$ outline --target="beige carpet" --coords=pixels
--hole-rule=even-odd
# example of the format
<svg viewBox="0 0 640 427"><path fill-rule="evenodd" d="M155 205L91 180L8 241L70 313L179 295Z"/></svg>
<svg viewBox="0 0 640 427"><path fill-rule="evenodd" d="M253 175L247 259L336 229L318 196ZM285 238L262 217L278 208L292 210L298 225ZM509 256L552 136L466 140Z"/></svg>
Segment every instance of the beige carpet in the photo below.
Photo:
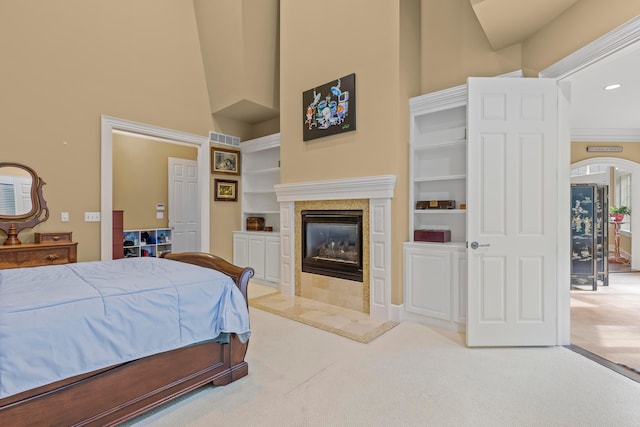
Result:
<svg viewBox="0 0 640 427"><path fill-rule="evenodd" d="M637 427L639 418L640 384L563 347L521 348L466 348L463 335L406 321L369 343L364 344L258 309L251 309L251 338L246 359L249 365L249 375L227 386L202 388L124 425L139 427L203 427L226 426L275 427L560 427L584 427L594 426ZM250 295L257 289L250 285Z"/></svg>
<svg viewBox="0 0 640 427"><path fill-rule="evenodd" d="M396 326L398 322L376 320L372 318L367 314L331 305L305 298L285 295L278 292L249 299L249 306L262 310L293 320L363 343L368 343Z"/></svg>

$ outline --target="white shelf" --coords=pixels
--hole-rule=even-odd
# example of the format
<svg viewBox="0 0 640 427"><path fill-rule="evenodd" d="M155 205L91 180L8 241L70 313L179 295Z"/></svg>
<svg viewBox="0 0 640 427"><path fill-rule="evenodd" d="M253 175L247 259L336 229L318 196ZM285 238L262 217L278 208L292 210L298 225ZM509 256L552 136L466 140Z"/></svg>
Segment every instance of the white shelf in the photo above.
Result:
<svg viewBox="0 0 640 427"><path fill-rule="evenodd" d="M449 242L445 243L431 242L416 241L411 243L426 247L443 248L443 247L447 248L451 248L466 249L466 242Z"/></svg>
<svg viewBox="0 0 640 427"><path fill-rule="evenodd" d="M246 221L248 217L264 217L266 226L270 226L275 231L279 231L280 222L279 215L279 205L275 191L274 186L280 183L280 134L275 134L240 143L240 147L243 158L242 183L242 217L241 222L243 232L246 228Z"/></svg>
<svg viewBox="0 0 640 427"><path fill-rule="evenodd" d="M467 158L466 105L457 102L450 105L438 103L435 109L430 107L421 109L427 103L419 102L411 105L419 108L411 110L410 171L410 234L412 242L414 230L428 228L451 229L451 241L466 241L466 210L462 209L416 209L417 202L429 200L454 200L457 207L466 203Z"/></svg>
<svg viewBox="0 0 640 427"><path fill-rule="evenodd" d="M280 173L280 169L279 167L275 167L273 168L269 168L250 171L247 171L243 174L251 176L258 175L266 175L271 174Z"/></svg>
<svg viewBox="0 0 640 427"><path fill-rule="evenodd" d="M463 174L457 174L455 175L442 176L424 177L416 177L413 182L426 182L438 181L461 180L465 180L467 175Z"/></svg>
<svg viewBox="0 0 640 427"><path fill-rule="evenodd" d="M466 210L462 209L416 209L412 212L415 214L466 214Z"/></svg>
<svg viewBox="0 0 640 427"><path fill-rule="evenodd" d="M275 210L271 211L262 210L260 211L244 211L245 214L252 216L256 216L262 214L266 214L264 215L271 214L279 214L280 212L279 210Z"/></svg>
<svg viewBox="0 0 640 427"><path fill-rule="evenodd" d="M461 140L448 141L430 144L422 144L414 148L414 152L430 151L453 148L456 147L466 147L466 139Z"/></svg>

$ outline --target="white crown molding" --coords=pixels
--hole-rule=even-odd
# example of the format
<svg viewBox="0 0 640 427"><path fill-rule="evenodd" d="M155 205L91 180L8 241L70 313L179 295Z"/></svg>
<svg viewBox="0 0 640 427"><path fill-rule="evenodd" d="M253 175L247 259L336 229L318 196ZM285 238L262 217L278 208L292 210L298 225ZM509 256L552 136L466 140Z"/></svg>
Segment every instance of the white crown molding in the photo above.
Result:
<svg viewBox="0 0 640 427"><path fill-rule="evenodd" d="M159 127L141 123L103 115L101 116L103 124L114 130L119 130L146 135L158 138L163 138L167 140L180 141L200 145L208 144L209 140L208 137L188 133Z"/></svg>
<svg viewBox="0 0 640 427"><path fill-rule="evenodd" d="M410 109L412 113L417 112L424 113L441 110L445 108L452 108L458 106L466 105L468 97L467 83L458 86L414 97L409 99ZM495 76L499 78L524 78L523 70L517 70L511 72Z"/></svg>
<svg viewBox="0 0 640 427"><path fill-rule="evenodd" d="M445 108L453 108L451 107L466 105L468 96L467 85L466 84L414 97L409 99L410 109L411 113L419 112L424 113L441 110Z"/></svg>
<svg viewBox="0 0 640 427"><path fill-rule="evenodd" d="M397 178L393 175L382 175L377 176L308 182L285 184L279 184L274 186L276 193L278 202L287 202L309 200L328 200L361 199L392 198Z"/></svg>
<svg viewBox="0 0 640 427"><path fill-rule="evenodd" d="M280 146L280 132L275 134L270 135L240 142L240 150L244 153L267 149L270 148L275 148Z"/></svg>
<svg viewBox="0 0 640 427"><path fill-rule="evenodd" d="M571 54L540 72L538 77L562 79L593 63L613 53L640 40L640 15L639 15L589 44Z"/></svg>
<svg viewBox="0 0 640 427"><path fill-rule="evenodd" d="M584 142L640 142L640 129L617 129L619 128L605 129L575 128L571 130L571 141Z"/></svg>

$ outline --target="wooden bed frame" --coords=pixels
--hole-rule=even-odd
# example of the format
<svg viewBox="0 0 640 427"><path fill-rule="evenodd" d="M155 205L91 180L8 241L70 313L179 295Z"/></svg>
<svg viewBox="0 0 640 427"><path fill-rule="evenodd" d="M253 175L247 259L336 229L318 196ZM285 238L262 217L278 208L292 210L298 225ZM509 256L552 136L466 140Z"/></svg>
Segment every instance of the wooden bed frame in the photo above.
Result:
<svg viewBox="0 0 640 427"><path fill-rule="evenodd" d="M241 343L233 333L229 344L221 344L209 341L154 355L60 381L8 397L0 399L0 426L47 425L69 426L74 425L116 425L206 384L225 385L248 374L248 365L244 360L248 343ZM167 258L217 270L231 277L248 302L247 290L248 282L255 272L250 268L241 268L213 255L202 253L180 253L163 256Z"/></svg>

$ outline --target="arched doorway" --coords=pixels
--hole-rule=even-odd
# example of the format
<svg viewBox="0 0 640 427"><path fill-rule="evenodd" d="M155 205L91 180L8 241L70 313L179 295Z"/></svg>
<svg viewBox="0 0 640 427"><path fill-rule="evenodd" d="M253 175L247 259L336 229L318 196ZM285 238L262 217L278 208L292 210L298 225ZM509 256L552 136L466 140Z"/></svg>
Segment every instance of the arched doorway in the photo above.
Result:
<svg viewBox="0 0 640 427"><path fill-rule="evenodd" d="M640 273L633 270L628 273L618 273L612 268L616 264L609 264L608 287L600 282L596 291L591 290L571 289L571 348L589 358L629 377L637 380L638 360L636 356L639 350L640 335L636 327L640 319L640 311L637 307L640 300ZM571 164L572 171L587 166L606 166L607 180L611 174L609 168L613 167L629 172L631 176L631 213L640 208L640 183L640 163L625 159L606 157L596 157ZM631 259L632 270L635 258L635 269L640 269L640 265L637 261L640 238L632 239ZM640 225L640 221L631 216L631 230ZM603 182L596 178L591 180L585 179L583 183L591 182L597 184Z"/></svg>
<svg viewBox="0 0 640 427"><path fill-rule="evenodd" d="M635 211L640 213L640 164L631 160L611 157L594 157L594 158L583 160L572 164L572 170L581 167L595 165L606 165L626 170L630 172L632 177L631 191L632 191L631 201L632 201L630 208L632 213ZM640 239L631 239L631 261L630 259L631 268L635 270L640 270ZM640 225L637 215L630 215L631 226L631 230L638 230Z"/></svg>

